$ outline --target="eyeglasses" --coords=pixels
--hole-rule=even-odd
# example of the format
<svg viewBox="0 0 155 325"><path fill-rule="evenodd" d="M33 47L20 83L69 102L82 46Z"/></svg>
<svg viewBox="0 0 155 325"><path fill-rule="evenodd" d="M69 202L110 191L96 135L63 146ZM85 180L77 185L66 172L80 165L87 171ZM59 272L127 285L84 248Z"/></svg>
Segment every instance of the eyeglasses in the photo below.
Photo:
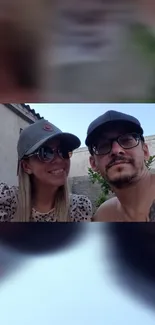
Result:
<svg viewBox="0 0 155 325"><path fill-rule="evenodd" d="M39 149L39 150L32 154L26 157L27 158L34 156L37 156L40 161L45 162L52 162L57 155L62 159L70 159L72 156L72 152L71 152L68 150L63 148L59 148L53 149L49 147L43 147Z"/></svg>
<svg viewBox="0 0 155 325"><path fill-rule="evenodd" d="M105 155L111 152L113 143L115 141L124 149L130 149L135 147L138 146L139 143L141 139L141 137L139 134L133 133L129 133L131 134L127 134L116 137L118 138L109 139L105 139L100 142L96 147L95 144L92 148L93 153L96 155Z"/></svg>

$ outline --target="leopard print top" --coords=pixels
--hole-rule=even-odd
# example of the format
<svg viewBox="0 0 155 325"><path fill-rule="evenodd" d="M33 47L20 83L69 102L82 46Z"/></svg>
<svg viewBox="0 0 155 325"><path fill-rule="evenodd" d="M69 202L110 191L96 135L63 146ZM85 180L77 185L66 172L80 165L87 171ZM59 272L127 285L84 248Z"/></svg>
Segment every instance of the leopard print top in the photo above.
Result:
<svg viewBox="0 0 155 325"><path fill-rule="evenodd" d="M18 187L13 186L9 186L4 183L0 183L0 221L2 222L13 221L16 211L17 207L17 203ZM70 214L71 220L72 222L76 222L91 221L92 215L92 205L90 201L87 197L83 195L79 195L71 194L70 197ZM58 221L54 215L54 209L53 209L47 213L41 213L37 211L33 208L32 211L31 221L34 222L56 222Z"/></svg>

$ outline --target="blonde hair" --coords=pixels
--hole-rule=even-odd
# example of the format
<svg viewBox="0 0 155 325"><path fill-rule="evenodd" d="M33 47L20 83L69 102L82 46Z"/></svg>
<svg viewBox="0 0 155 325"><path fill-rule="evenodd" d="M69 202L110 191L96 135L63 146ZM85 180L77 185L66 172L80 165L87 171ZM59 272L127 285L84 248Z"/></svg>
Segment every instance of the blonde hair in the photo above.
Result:
<svg viewBox="0 0 155 325"><path fill-rule="evenodd" d="M17 201L18 201L16 214L15 219L14 221L19 222L29 222L31 221L32 209L32 186L30 176L26 173L24 171L22 167L22 164L20 162L19 167L19 171L18 175L19 183L19 188L17 197ZM69 192L68 183L64 184L66 185L61 186L58 190L55 202L55 217L57 218L58 222L69 222L70 220L69 207Z"/></svg>

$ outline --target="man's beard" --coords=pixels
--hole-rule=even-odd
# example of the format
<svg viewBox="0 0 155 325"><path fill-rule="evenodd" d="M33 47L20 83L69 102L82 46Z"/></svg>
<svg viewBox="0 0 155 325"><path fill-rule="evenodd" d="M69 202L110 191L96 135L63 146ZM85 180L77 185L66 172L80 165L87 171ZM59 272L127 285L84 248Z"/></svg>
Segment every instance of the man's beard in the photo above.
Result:
<svg viewBox="0 0 155 325"><path fill-rule="evenodd" d="M107 181L111 187L113 187L119 189L125 188L132 184L137 176L137 173L134 174L130 176L126 176L122 177L112 180L107 177L106 176Z"/></svg>
<svg viewBox="0 0 155 325"><path fill-rule="evenodd" d="M131 184L137 177L137 172L133 173L135 174L130 175L126 175L122 176L120 174L120 178L119 176L115 179L113 180L109 179L108 174L107 172L106 174L106 178L110 186L119 189L125 188ZM122 161L123 163L127 163L133 165L131 166L135 166L134 161L134 160L130 158L126 158L120 155L114 157L113 158L109 164L108 164L106 168L106 172L118 161Z"/></svg>

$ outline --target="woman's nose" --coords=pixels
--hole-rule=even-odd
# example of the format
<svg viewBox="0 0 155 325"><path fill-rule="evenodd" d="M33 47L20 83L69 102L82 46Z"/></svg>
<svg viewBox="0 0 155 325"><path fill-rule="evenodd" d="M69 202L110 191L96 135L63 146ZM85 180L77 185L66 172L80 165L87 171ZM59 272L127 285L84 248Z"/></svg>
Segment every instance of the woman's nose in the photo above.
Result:
<svg viewBox="0 0 155 325"><path fill-rule="evenodd" d="M58 152L54 152L54 157L52 161L53 163L53 161L56 162L62 161L63 158L60 156Z"/></svg>

